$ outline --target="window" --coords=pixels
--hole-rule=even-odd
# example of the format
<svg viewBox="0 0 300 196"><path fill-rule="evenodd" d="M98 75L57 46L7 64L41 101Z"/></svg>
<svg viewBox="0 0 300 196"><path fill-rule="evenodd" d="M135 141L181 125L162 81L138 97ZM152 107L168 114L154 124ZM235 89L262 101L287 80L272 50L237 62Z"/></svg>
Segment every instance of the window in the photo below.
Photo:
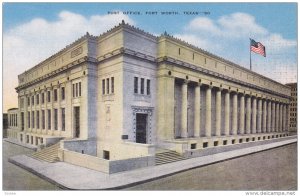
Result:
<svg viewBox="0 0 300 196"><path fill-rule="evenodd" d="M138 77L134 77L134 93L138 93Z"/></svg>
<svg viewBox="0 0 300 196"><path fill-rule="evenodd" d="M30 112L27 113L28 117L27 115L28 121L28 128L30 128Z"/></svg>
<svg viewBox="0 0 300 196"><path fill-rule="evenodd" d="M77 82L79 83L74 83L73 86L73 97L80 97L81 95L81 82Z"/></svg>
<svg viewBox="0 0 300 196"><path fill-rule="evenodd" d="M46 110L48 111L48 130L51 130L51 110L50 109Z"/></svg>
<svg viewBox="0 0 300 196"><path fill-rule="evenodd" d="M30 106L30 98L28 96L27 101L27 105Z"/></svg>
<svg viewBox="0 0 300 196"><path fill-rule="evenodd" d="M37 94L36 97L36 104L39 104L39 94Z"/></svg>
<svg viewBox="0 0 300 196"><path fill-rule="evenodd" d="M40 124L39 111L36 111L36 128L39 129L40 128Z"/></svg>
<svg viewBox="0 0 300 196"><path fill-rule="evenodd" d="M58 98L57 93L57 89L54 89L54 96L53 94L54 98L54 101L57 101Z"/></svg>
<svg viewBox="0 0 300 196"><path fill-rule="evenodd" d="M43 92L42 94L42 104L44 104L45 100L45 96Z"/></svg>
<svg viewBox="0 0 300 196"><path fill-rule="evenodd" d="M144 78L141 78L140 92L142 94L144 94Z"/></svg>
<svg viewBox="0 0 300 196"><path fill-rule="evenodd" d="M107 85L106 83L107 90L106 88L106 93L109 94L109 78L107 78L106 81Z"/></svg>
<svg viewBox="0 0 300 196"><path fill-rule="evenodd" d="M32 96L31 99L31 104L34 105L34 96Z"/></svg>
<svg viewBox="0 0 300 196"><path fill-rule="evenodd" d="M104 149L103 154L103 158L107 160L111 159L110 158L110 152L109 151L105 151Z"/></svg>
<svg viewBox="0 0 300 196"><path fill-rule="evenodd" d="M61 116L62 114L61 118L62 126L62 131L65 131L65 108L61 108Z"/></svg>
<svg viewBox="0 0 300 196"><path fill-rule="evenodd" d="M42 110L42 129L45 129L45 112L46 111Z"/></svg>
<svg viewBox="0 0 300 196"><path fill-rule="evenodd" d="M72 85L73 89L72 91L73 93L73 97L75 97L75 84Z"/></svg>
<svg viewBox="0 0 300 196"><path fill-rule="evenodd" d="M79 82L79 96L81 96L81 82Z"/></svg>
<svg viewBox="0 0 300 196"><path fill-rule="evenodd" d="M34 126L35 124L35 120L34 111L32 111L32 116L31 114L32 122L32 128L36 127Z"/></svg>
<svg viewBox="0 0 300 196"><path fill-rule="evenodd" d="M78 83L74 84L76 85L76 94L75 92L77 98L78 96Z"/></svg>
<svg viewBox="0 0 300 196"><path fill-rule="evenodd" d="M180 47L178 50L178 53L180 56L181 52Z"/></svg>
<svg viewBox="0 0 300 196"><path fill-rule="evenodd" d="M47 91L47 101L50 102L51 100L51 92L49 91Z"/></svg>
<svg viewBox="0 0 300 196"><path fill-rule="evenodd" d="M114 77L111 77L111 93L114 93Z"/></svg>
<svg viewBox="0 0 300 196"><path fill-rule="evenodd" d="M105 79L103 79L102 82L102 93L104 96L105 92Z"/></svg>
<svg viewBox="0 0 300 196"><path fill-rule="evenodd" d="M150 81L151 80L147 79L147 95L150 95Z"/></svg>
<svg viewBox="0 0 300 196"><path fill-rule="evenodd" d="M61 87L61 100L65 100L65 87Z"/></svg>
<svg viewBox="0 0 300 196"><path fill-rule="evenodd" d="M56 109L54 109L54 129L57 130L58 130L58 110Z"/></svg>

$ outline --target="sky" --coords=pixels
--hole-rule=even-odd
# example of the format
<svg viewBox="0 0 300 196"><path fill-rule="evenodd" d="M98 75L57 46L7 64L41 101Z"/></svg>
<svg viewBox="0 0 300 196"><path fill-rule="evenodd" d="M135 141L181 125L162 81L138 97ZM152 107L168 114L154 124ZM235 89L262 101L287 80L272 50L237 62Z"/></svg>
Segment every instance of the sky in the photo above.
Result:
<svg viewBox="0 0 300 196"><path fill-rule="evenodd" d="M14 88L18 86L17 76L57 52L83 35L88 31L92 35L97 36L119 24L122 20L157 36L165 32L212 53L245 67L249 69L249 38L262 43L266 48L266 58L252 52L252 70L281 83L297 82L297 3L291 3L9 3L3 3L3 24L2 28L3 47L3 111L13 107L17 107L17 94ZM173 14L165 15L161 12L173 12ZM109 14L116 11L120 14ZM149 14L149 12L157 12L157 14Z"/></svg>

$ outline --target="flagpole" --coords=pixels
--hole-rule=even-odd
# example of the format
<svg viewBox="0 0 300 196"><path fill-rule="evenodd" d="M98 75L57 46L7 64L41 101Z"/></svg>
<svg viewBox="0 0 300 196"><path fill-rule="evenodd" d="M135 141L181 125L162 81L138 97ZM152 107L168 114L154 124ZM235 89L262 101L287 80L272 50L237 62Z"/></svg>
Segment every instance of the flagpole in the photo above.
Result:
<svg viewBox="0 0 300 196"><path fill-rule="evenodd" d="M252 70L252 66L251 57L251 38L249 38L250 40L249 53L250 51L250 70Z"/></svg>

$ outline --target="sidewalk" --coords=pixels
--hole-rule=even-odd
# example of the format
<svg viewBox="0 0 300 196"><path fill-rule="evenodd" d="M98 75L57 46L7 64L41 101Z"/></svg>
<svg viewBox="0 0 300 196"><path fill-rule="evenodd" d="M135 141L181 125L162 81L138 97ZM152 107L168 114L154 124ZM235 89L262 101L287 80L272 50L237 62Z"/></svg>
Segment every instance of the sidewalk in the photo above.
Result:
<svg viewBox="0 0 300 196"><path fill-rule="evenodd" d="M280 141L276 142L276 138L273 143L250 147L216 154L195 158L162 165L143 168L135 170L111 174L107 174L61 162L53 163L42 162L29 157L25 155L21 155L10 158L9 161L59 186L66 189L92 190L107 189L118 189L127 187L171 175L176 173L194 168L203 166L234 158L261 151L297 142L297 136L290 136L288 140Z"/></svg>

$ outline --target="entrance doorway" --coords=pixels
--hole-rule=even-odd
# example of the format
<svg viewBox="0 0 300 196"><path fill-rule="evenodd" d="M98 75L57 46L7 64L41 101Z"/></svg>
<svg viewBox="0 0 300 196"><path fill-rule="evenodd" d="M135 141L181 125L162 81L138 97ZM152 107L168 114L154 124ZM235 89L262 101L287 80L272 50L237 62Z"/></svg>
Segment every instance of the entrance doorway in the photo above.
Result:
<svg viewBox="0 0 300 196"><path fill-rule="evenodd" d="M78 138L80 137L80 107L74 107L74 123L75 137Z"/></svg>
<svg viewBox="0 0 300 196"><path fill-rule="evenodd" d="M136 143L147 143L147 120L148 114L136 113Z"/></svg>

